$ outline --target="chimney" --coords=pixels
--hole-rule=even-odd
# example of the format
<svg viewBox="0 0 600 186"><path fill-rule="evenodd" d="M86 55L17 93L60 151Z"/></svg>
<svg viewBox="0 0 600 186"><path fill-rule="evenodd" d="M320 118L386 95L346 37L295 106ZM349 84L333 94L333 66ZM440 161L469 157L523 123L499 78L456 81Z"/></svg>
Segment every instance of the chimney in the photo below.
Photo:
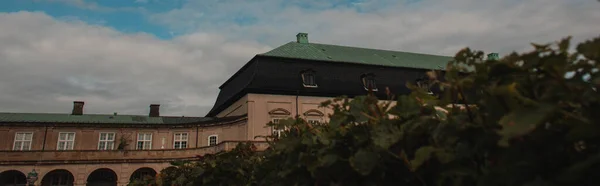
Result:
<svg viewBox="0 0 600 186"><path fill-rule="evenodd" d="M297 43L308 43L308 37L307 35L309 34L305 33L299 33L296 35L297 41Z"/></svg>
<svg viewBox="0 0 600 186"><path fill-rule="evenodd" d="M158 104L152 104L150 105L150 109L149 116L152 117L158 117L160 116L159 109L160 105Z"/></svg>
<svg viewBox="0 0 600 186"><path fill-rule="evenodd" d="M74 101L73 109L72 111L72 115L81 115L83 114L83 110L84 102L82 101Z"/></svg>
<svg viewBox="0 0 600 186"><path fill-rule="evenodd" d="M487 59L490 60L499 60L499 56L498 53L490 53L487 55Z"/></svg>

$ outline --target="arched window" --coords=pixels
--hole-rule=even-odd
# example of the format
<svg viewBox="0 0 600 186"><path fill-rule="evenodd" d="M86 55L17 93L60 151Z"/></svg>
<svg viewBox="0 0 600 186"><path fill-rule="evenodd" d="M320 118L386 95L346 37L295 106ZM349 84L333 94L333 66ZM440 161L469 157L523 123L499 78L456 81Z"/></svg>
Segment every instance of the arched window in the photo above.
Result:
<svg viewBox="0 0 600 186"><path fill-rule="evenodd" d="M318 87L317 83L316 82L316 72L314 71L315 70L309 69L301 72L302 82L303 80L303 86L306 87L314 88Z"/></svg>
<svg viewBox="0 0 600 186"><path fill-rule="evenodd" d="M213 146L218 144L218 135L214 134L216 135L210 135L208 138L208 144L209 146Z"/></svg>
<svg viewBox="0 0 600 186"><path fill-rule="evenodd" d="M366 74L363 74L361 77L362 82L365 89L366 90L376 91L378 90L376 85L375 76L374 74L370 73Z"/></svg>

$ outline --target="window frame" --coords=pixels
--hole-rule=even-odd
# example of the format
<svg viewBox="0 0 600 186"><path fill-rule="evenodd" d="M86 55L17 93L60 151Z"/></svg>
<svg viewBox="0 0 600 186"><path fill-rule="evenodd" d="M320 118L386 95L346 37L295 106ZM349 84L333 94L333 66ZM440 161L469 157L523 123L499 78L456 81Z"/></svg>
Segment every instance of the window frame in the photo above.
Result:
<svg viewBox="0 0 600 186"><path fill-rule="evenodd" d="M151 132L138 132L136 138L137 136L136 145L136 150L147 150L152 150L153 133ZM150 138L149 140L146 140L144 137L141 141L140 138L140 134L147 135L145 134L149 134ZM145 149L145 143L149 143L149 148L147 149ZM143 142L142 147L141 149L139 147L139 142Z"/></svg>
<svg viewBox="0 0 600 186"><path fill-rule="evenodd" d="M173 149L185 149L188 148L189 134L188 132L175 132L173 135ZM185 147L181 147L181 142L185 142ZM176 147L177 142L180 142L179 147L179 148ZM179 140L177 138L178 133L181 136ZM182 140L183 134L185 134L185 140Z"/></svg>
<svg viewBox="0 0 600 186"><path fill-rule="evenodd" d="M76 137L76 132L59 132L57 143L57 147L56 149L60 151L69 150L74 150L75 143ZM68 135L66 136L65 140L60 140L61 134L70 134L72 133L73 135L73 139L70 141L68 139ZM61 142L65 142L65 147L64 149L60 149L60 144ZM70 149L68 149L66 148L69 141L70 142L72 142L72 145Z"/></svg>
<svg viewBox="0 0 600 186"><path fill-rule="evenodd" d="M218 140L218 134L211 134L213 135L209 135L207 139L208 141L208 146L214 146L218 145L219 141ZM215 137L215 144L213 145L211 145L211 137Z"/></svg>
<svg viewBox="0 0 600 186"><path fill-rule="evenodd" d="M97 151L98 150L114 150L115 146L116 137L116 133L114 132L99 132L98 143ZM108 134L112 134L112 140L106 140L108 139L102 140L102 134L107 134L106 138L108 138ZM103 143L105 144L104 149L101 149L100 146L101 143ZM112 142L110 147L109 149L107 144L110 142Z"/></svg>
<svg viewBox="0 0 600 186"><path fill-rule="evenodd" d="M287 127L286 127L283 129L276 129L273 127L271 127L271 135L274 136L273 134L277 133L276 137L281 137L281 133L283 133L286 129L287 131ZM272 117L271 120L272 123L278 123L280 122L278 121L283 120L287 118L281 117ZM275 121L275 120L279 120L276 122Z"/></svg>
<svg viewBox="0 0 600 186"><path fill-rule="evenodd" d="M314 70L310 69L309 70L305 70L301 72L302 83L304 87L313 88L317 88L318 86L317 82L316 81L316 72ZM311 76L312 78L312 83L314 84L307 84L308 78L307 76ZM309 81L308 83L310 83Z"/></svg>
<svg viewBox="0 0 600 186"><path fill-rule="evenodd" d="M364 74L361 76L361 80L363 84L364 89L368 91L369 91L369 87L368 84L371 80L373 88L372 86L371 92L372 91L378 91L377 85L375 77L377 77L374 74L370 73L366 74Z"/></svg>
<svg viewBox="0 0 600 186"><path fill-rule="evenodd" d="M15 132L15 134L13 142L13 146L12 150L15 151L27 151L31 150L31 147L33 139L34 132ZM31 134L31 139L27 140L25 139L17 140L18 134L23 134L23 138L27 137L26 136L26 134ZM24 142L29 142L28 149L23 149L23 146ZM20 147L18 150L14 148L17 146L16 142L22 142L20 143Z"/></svg>
<svg viewBox="0 0 600 186"><path fill-rule="evenodd" d="M306 119L307 123L312 124L318 124L322 123L322 119L316 118L308 118ZM311 121L316 121L316 123L311 123Z"/></svg>

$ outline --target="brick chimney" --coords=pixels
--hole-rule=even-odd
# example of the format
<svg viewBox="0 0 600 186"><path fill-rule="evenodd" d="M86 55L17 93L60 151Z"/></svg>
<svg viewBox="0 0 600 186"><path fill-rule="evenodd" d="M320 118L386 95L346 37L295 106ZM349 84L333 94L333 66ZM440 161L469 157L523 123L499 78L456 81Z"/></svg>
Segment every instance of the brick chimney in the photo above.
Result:
<svg viewBox="0 0 600 186"><path fill-rule="evenodd" d="M150 105L150 109L149 116L152 117L158 117L160 116L159 109L160 105L158 104L152 104Z"/></svg>
<svg viewBox="0 0 600 186"><path fill-rule="evenodd" d="M73 109L72 111L72 115L82 115L83 113L84 102L82 101L74 101Z"/></svg>
<svg viewBox="0 0 600 186"><path fill-rule="evenodd" d="M308 37L307 35L309 34L305 33L299 33L296 35L297 41L297 43L308 43Z"/></svg>

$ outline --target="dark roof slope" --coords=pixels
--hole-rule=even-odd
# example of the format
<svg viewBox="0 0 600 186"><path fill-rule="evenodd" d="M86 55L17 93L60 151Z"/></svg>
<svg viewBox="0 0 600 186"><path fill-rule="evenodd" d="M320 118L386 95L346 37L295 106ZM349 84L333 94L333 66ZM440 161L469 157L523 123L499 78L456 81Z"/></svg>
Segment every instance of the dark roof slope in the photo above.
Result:
<svg viewBox="0 0 600 186"><path fill-rule="evenodd" d="M194 124L228 121L232 121L245 116L239 116L223 118L207 117L194 117L172 116L151 117L139 115L112 115L90 114L78 115L55 113L0 113L0 123L55 123L60 124L60 123L83 124L143 124L147 125L150 124L154 125L177 124Z"/></svg>
<svg viewBox="0 0 600 186"><path fill-rule="evenodd" d="M265 56L291 58L299 59L324 61L346 63L354 63L370 65L397 67L415 68L422 69L443 70L446 68L446 64L454 58L445 56L395 51L363 48L344 46L333 45L313 43L306 43L290 42L263 54L259 54L259 56Z"/></svg>

